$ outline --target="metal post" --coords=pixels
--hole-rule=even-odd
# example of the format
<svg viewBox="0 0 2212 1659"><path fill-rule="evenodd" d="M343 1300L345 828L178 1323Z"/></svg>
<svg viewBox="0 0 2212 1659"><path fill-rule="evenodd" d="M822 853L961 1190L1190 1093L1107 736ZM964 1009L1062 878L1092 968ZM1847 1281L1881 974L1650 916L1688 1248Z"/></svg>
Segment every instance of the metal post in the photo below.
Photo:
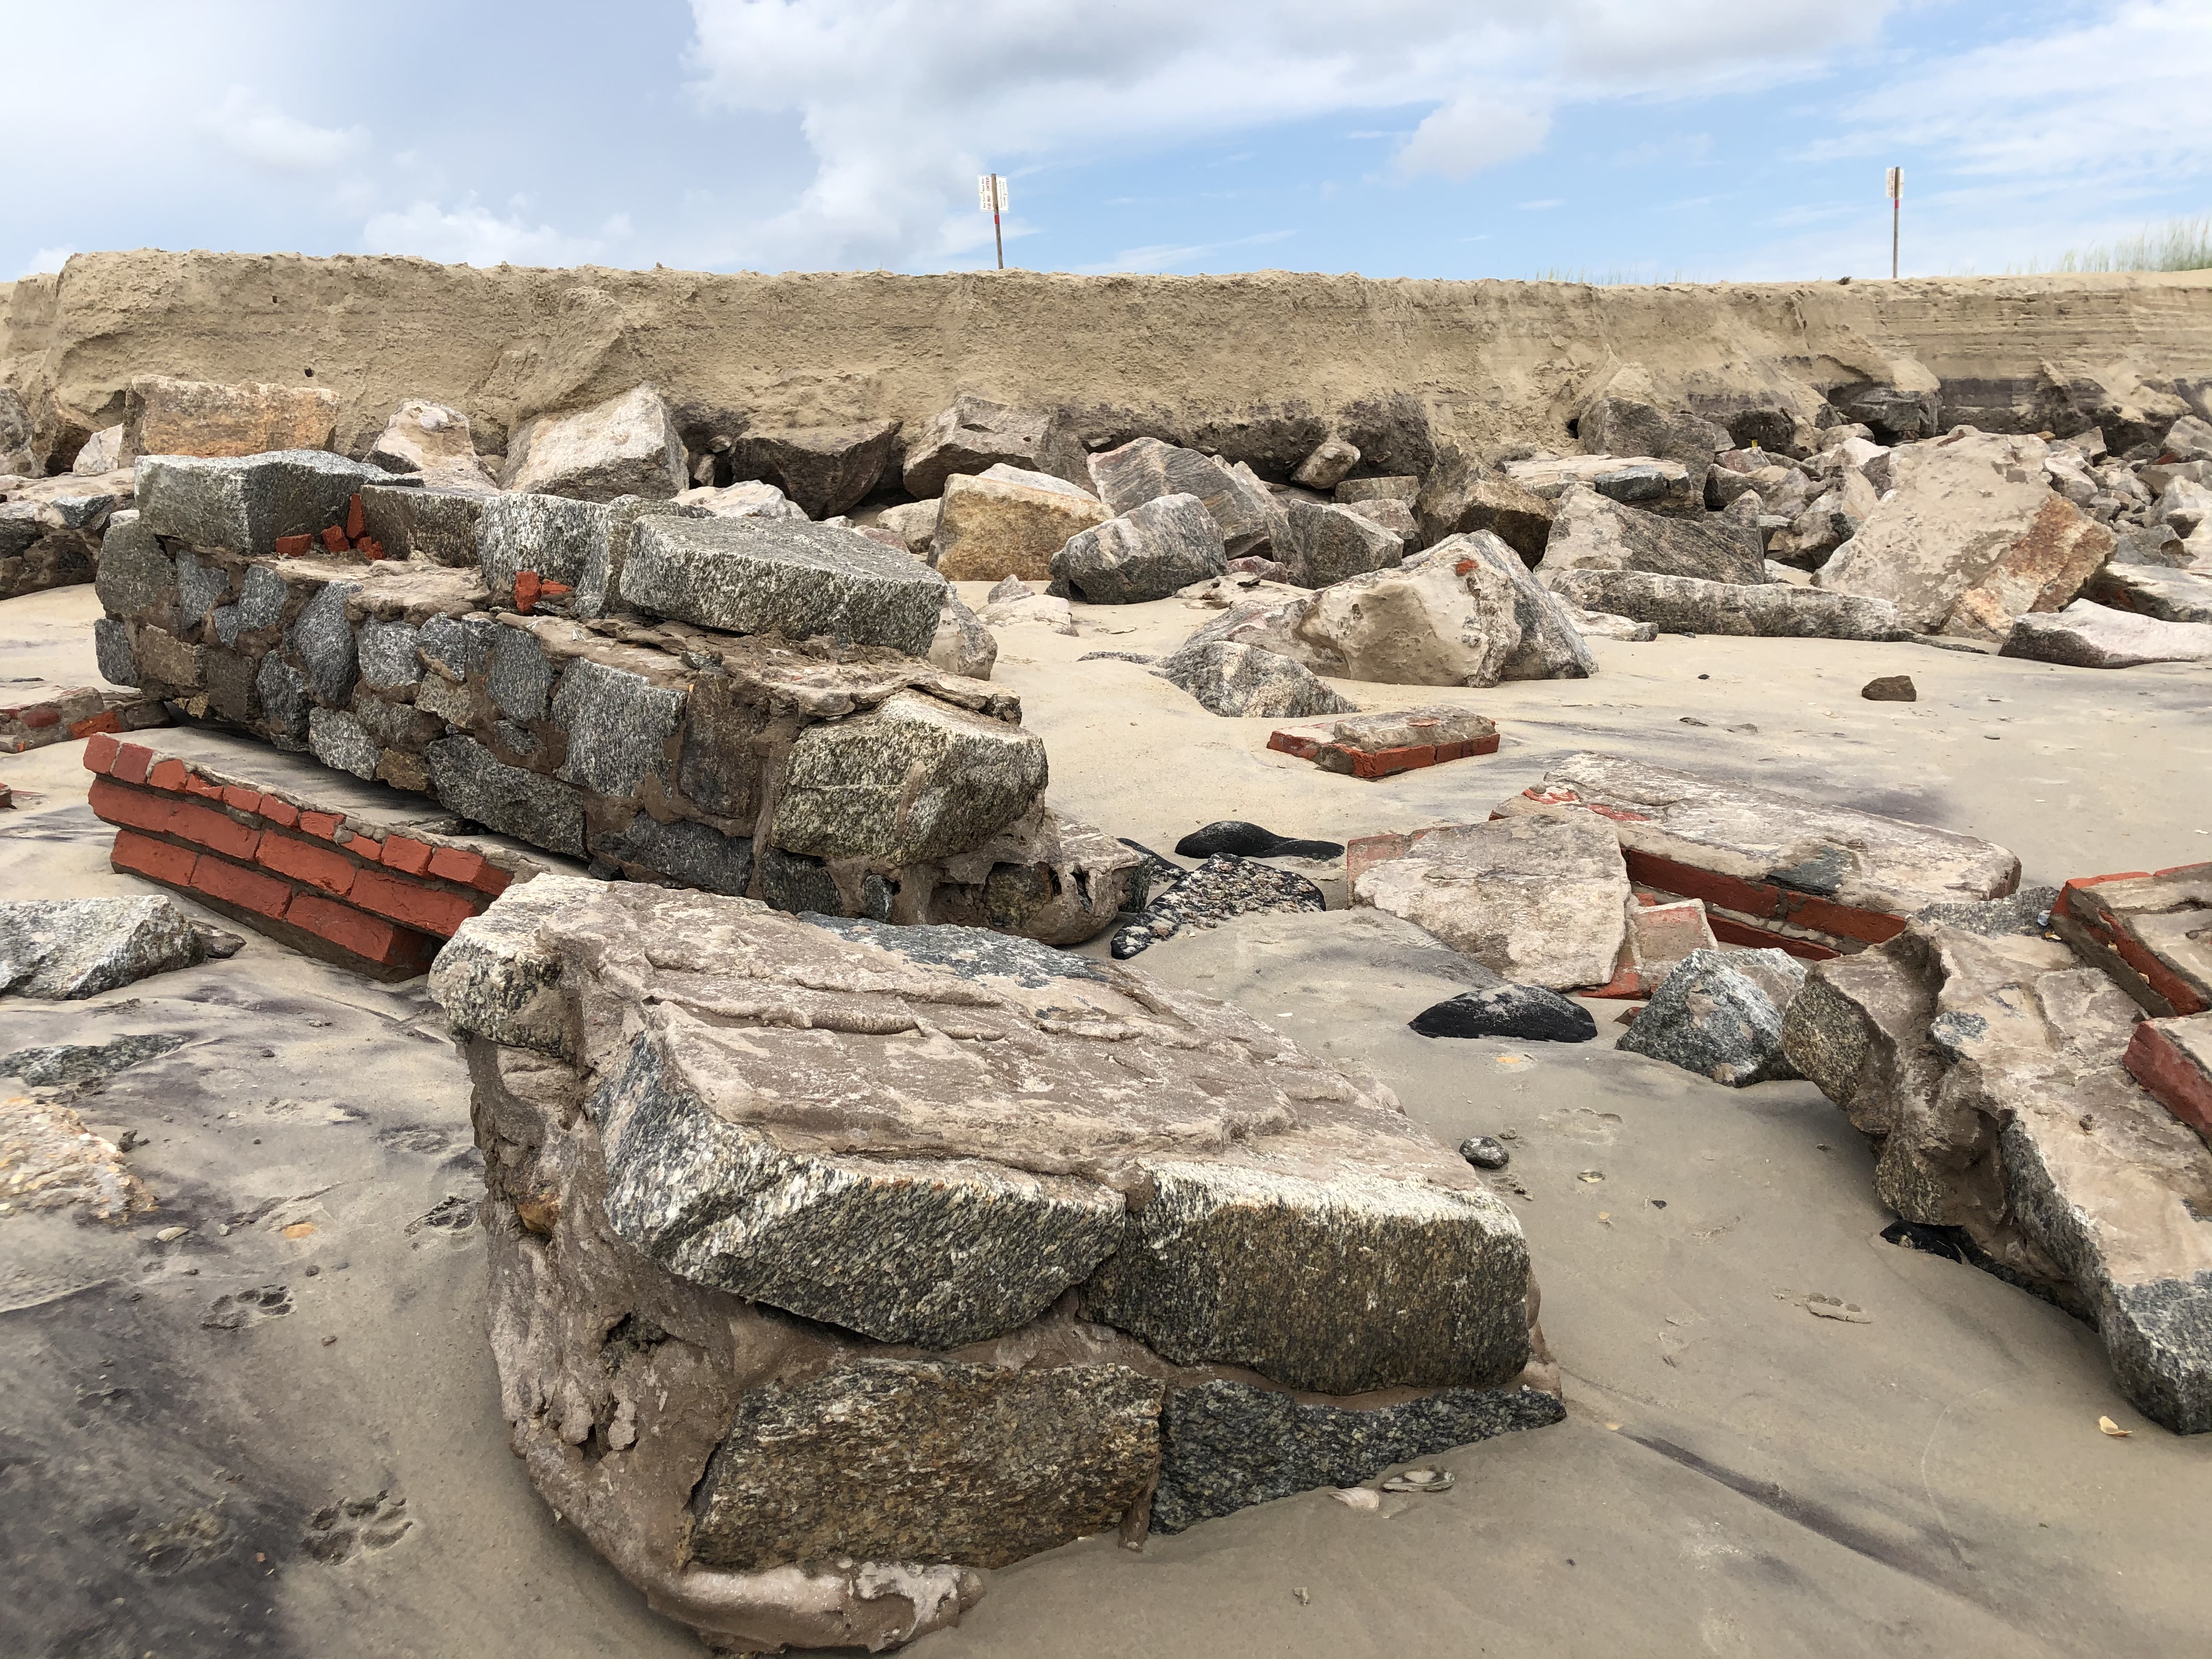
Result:
<svg viewBox="0 0 2212 1659"><path fill-rule="evenodd" d="M994 234L997 253L998 268L1002 270L1004 266L1003 237L998 204L1000 199L999 176L994 173L991 174Z"/></svg>
<svg viewBox="0 0 2212 1659"><path fill-rule="evenodd" d="M1893 246L1892 279L1896 280L1899 275L1899 226L1901 216L1902 172L1899 167L1887 169L1886 179L1886 190L1893 206Z"/></svg>

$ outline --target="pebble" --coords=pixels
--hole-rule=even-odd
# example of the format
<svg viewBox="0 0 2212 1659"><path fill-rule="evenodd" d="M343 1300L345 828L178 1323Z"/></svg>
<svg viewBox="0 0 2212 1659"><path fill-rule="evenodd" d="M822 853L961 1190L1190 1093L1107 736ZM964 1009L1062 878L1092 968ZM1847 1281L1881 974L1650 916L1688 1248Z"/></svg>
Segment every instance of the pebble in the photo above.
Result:
<svg viewBox="0 0 2212 1659"><path fill-rule="evenodd" d="M1304 876L1226 854L1214 854L1114 934L1109 949L1114 959L1126 959L1178 933L1211 928L1239 915L1272 911L1322 911L1328 907L1322 891Z"/></svg>
<svg viewBox="0 0 2212 1659"><path fill-rule="evenodd" d="M1917 687L1910 676L1901 674L1876 678L1863 686L1860 694L1863 700L1907 702L1917 702Z"/></svg>
<svg viewBox="0 0 2212 1659"><path fill-rule="evenodd" d="M169 1243L183 1237L189 1230L185 1227L179 1225L173 1225L161 1230L155 1235L156 1241L163 1243Z"/></svg>
<svg viewBox="0 0 2212 1659"><path fill-rule="evenodd" d="M1510 1163L1510 1153L1500 1140L1488 1136L1475 1136L1463 1140L1458 1147L1459 1154L1471 1164L1478 1168L1494 1170L1505 1168Z"/></svg>

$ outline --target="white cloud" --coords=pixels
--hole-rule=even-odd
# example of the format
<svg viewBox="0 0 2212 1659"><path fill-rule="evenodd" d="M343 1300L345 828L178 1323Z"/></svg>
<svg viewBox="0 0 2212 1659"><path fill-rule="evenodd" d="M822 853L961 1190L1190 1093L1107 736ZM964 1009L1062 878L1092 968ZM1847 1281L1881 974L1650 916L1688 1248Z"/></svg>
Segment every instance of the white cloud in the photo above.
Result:
<svg viewBox="0 0 2212 1659"><path fill-rule="evenodd" d="M77 251L73 246L63 246L38 248L33 254L26 269L19 274L23 276L58 272L69 258Z"/></svg>
<svg viewBox="0 0 2212 1659"><path fill-rule="evenodd" d="M1211 243L1190 245L1156 245L1123 250L1109 260L1078 268L1084 274L1162 272L1180 266L1196 264L1224 249L1272 243L1285 240L1297 234L1290 230L1278 230Z"/></svg>
<svg viewBox="0 0 2212 1659"><path fill-rule="evenodd" d="M1771 0L1748 29L1735 0L1563 0L1542 9L1516 0L1373 0L1348 14L1338 0L1122 0L1108 13L1085 0L966 0L954 16L942 0L692 0L697 94L709 106L786 116L814 154L815 174L793 207L754 228L745 256L757 264L903 264L953 257L988 240L989 226L968 207L974 174L991 167L1150 149L1328 115L1431 106L1393 161L1396 175L1464 178L1540 147L1558 106L1584 98L1673 97L1800 75L1839 46L1871 40L1896 0Z"/></svg>
<svg viewBox="0 0 2212 1659"><path fill-rule="evenodd" d="M366 149L371 138L368 129L357 125L343 129L318 127L284 112L277 102L233 84L222 104L201 119L201 125L230 155L264 168L287 173L326 172L340 167Z"/></svg>
<svg viewBox="0 0 2212 1659"><path fill-rule="evenodd" d="M374 253L404 253L440 261L481 267L506 264L552 267L588 262L606 249L602 239L575 237L544 224L530 225L519 211L503 218L471 200L449 209L430 201L417 201L405 210L380 213L370 218L363 230L362 251ZM617 215L601 228L611 237L628 234L628 218Z"/></svg>

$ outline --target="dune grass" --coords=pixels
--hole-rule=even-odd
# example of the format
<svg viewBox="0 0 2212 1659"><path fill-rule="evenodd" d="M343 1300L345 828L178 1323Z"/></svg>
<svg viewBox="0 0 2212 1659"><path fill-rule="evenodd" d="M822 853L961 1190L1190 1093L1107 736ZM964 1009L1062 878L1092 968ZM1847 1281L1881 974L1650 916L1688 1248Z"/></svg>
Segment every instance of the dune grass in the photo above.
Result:
<svg viewBox="0 0 2212 1659"><path fill-rule="evenodd" d="M2141 233L2112 242L2067 250L2049 270L2061 272L2187 271L2212 269L2212 214L2172 219L2160 226L2147 226Z"/></svg>

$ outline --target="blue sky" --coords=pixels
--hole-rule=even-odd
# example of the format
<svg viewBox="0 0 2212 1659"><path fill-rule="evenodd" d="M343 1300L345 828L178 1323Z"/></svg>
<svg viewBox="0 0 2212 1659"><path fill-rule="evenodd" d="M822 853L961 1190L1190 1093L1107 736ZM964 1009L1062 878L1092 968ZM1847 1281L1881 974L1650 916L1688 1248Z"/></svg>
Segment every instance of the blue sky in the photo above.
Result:
<svg viewBox="0 0 2212 1659"><path fill-rule="evenodd" d="M989 218L975 209L975 173L993 167L1012 177L1007 262L1054 271L1314 270L1382 276L1760 279L1885 274L1889 250L1882 168L1905 167L1905 272L2005 271L2212 204L2212 4L2204 0L1976 4L1936 0L638 0L621 5L380 0L380 4L107 2L94 30L52 0L0 0L11 82L0 132L18 159L0 222L0 275L55 268L70 251L139 246L408 253L447 261L707 269L964 269L992 262Z"/></svg>

